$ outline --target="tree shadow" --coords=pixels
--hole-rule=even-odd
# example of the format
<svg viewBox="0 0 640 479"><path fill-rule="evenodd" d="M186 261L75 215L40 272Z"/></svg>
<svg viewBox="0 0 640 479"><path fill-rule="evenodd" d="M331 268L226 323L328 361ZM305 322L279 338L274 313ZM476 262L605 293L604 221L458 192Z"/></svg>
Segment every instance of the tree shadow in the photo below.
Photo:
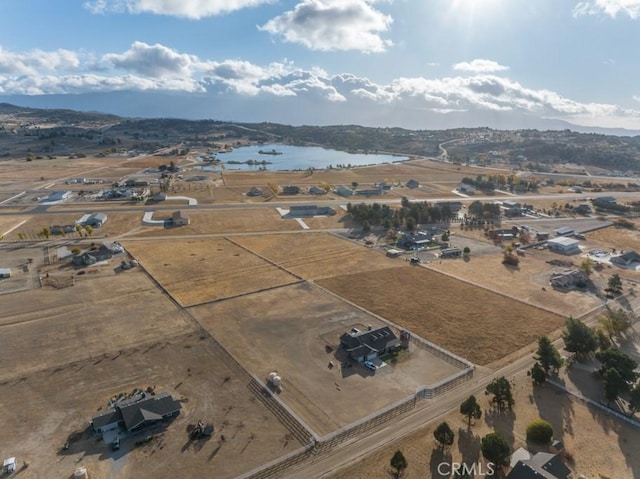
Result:
<svg viewBox="0 0 640 479"><path fill-rule="evenodd" d="M449 479L450 475L452 460L452 456L450 452L447 448L443 449L439 447L435 447L432 451L430 459L430 471L432 479Z"/></svg>
<svg viewBox="0 0 640 479"><path fill-rule="evenodd" d="M509 411L509 410L501 412L492 407L484 412L485 423L490 427L503 436L511 447L514 443L515 439L514 430L514 426L516 415L513 410Z"/></svg>
<svg viewBox="0 0 640 479"><path fill-rule="evenodd" d="M573 421L575 414L573 407L573 402L567 393L549 384L538 386L533 386L533 391L531 397L537 408L539 417L549 422L553 428L554 435L554 439L563 440L564 434L574 436Z"/></svg>
<svg viewBox="0 0 640 479"><path fill-rule="evenodd" d="M461 455L461 463L469 465L479 462L481 451L481 440L480 436L474 434L471 429L458 428L458 448Z"/></svg>

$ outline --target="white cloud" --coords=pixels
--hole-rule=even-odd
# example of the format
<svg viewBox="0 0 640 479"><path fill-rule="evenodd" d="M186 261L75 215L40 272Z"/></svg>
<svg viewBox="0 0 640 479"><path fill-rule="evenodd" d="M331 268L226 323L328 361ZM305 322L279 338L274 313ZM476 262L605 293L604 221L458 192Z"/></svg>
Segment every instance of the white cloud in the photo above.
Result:
<svg viewBox="0 0 640 479"><path fill-rule="evenodd" d="M288 60L261 65L238 59L215 61L180 52L160 44L151 45L136 41L126 52L105 54L96 62L90 55L64 51L34 51L23 53L11 52L0 48L0 94L38 94L125 91L171 91L189 93L223 94L230 101L259 97L267 103L272 99L287 97L302 109L309 108L309 121L313 121L315 109L341 103L354 112L374 112L381 115L386 111L400 112L404 109L439 113L464 111L484 115L491 112L509 112L544 118L562 119L585 125L623 126L640 130L640 109L623 108L614 104L581 103L549 90L529 88L508 78L490 73L467 74L442 78L398 77L385 84L377 83L367 78L348 73L332 75L319 68L301 69ZM640 95L633 99L640 102Z"/></svg>
<svg viewBox="0 0 640 479"><path fill-rule="evenodd" d="M32 74L38 71L53 71L60 70L67 71L76 69L80 64L79 56L75 53L68 50L61 49L48 52L40 50L34 50L24 53L17 53L0 48L0 74Z"/></svg>
<svg viewBox="0 0 640 479"><path fill-rule="evenodd" d="M632 19L636 19L640 17L640 0L587 0L579 2L574 8L573 13L574 17L589 15L607 15L614 19L619 15L626 15Z"/></svg>
<svg viewBox="0 0 640 479"><path fill-rule="evenodd" d="M134 42L129 50L121 54L107 54L102 57L103 61L112 65L117 68L134 72L143 75L153 77L172 76L182 76L189 75L190 68L195 61L196 63L196 57L186 54L181 54L167 47L160 44L149 45L143 42Z"/></svg>
<svg viewBox="0 0 640 479"><path fill-rule="evenodd" d="M393 20L390 16L384 14L372 7L373 0L303 0L292 9L270 20L264 25L259 27L260 30L282 37L286 42L299 43L313 50L327 51L344 50L357 50L368 53L385 51L393 42L384 39L379 35L388 30Z"/></svg>
<svg viewBox="0 0 640 479"><path fill-rule="evenodd" d="M484 59L475 59L470 62L463 62L457 63L453 65L453 69L457 71L464 71L478 73L491 73L501 71L505 71L509 69L509 67L501 65L495 61Z"/></svg>
<svg viewBox="0 0 640 479"><path fill-rule="evenodd" d="M262 4L268 3L272 0L93 0L85 3L85 8L95 14L114 13L148 13L192 19L200 19L206 17L224 14L237 10Z"/></svg>

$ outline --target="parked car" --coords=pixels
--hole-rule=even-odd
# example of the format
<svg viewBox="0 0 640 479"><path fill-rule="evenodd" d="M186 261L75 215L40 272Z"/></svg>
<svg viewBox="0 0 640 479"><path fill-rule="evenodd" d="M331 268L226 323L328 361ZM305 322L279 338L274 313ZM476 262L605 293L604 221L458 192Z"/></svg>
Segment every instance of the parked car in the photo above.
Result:
<svg viewBox="0 0 640 479"><path fill-rule="evenodd" d="M365 367L370 370L374 371L378 368L370 361L365 361L364 364Z"/></svg>

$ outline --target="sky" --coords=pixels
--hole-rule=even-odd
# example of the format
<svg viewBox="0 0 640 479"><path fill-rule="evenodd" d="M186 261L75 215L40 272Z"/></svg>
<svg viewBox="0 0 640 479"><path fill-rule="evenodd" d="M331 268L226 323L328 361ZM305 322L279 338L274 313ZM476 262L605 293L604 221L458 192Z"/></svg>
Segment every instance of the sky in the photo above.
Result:
<svg viewBox="0 0 640 479"><path fill-rule="evenodd" d="M640 129L640 0L0 0L0 98L47 106L47 99L55 99L55 105L139 116L165 116L246 121L277 121L294 124L358 123L373 126L435 127L536 124L561 120L578 126Z"/></svg>

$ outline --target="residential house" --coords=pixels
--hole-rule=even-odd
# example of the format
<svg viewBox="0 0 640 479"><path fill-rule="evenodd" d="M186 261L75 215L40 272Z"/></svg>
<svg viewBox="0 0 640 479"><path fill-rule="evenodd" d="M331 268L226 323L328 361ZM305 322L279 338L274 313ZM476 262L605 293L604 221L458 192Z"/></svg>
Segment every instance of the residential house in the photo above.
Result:
<svg viewBox="0 0 640 479"><path fill-rule="evenodd" d="M74 256L72 260L75 266L86 266L95 264L98 262L105 261L113 257L113 252L106 246L102 245L101 247L93 250L86 251L79 255Z"/></svg>
<svg viewBox="0 0 640 479"><path fill-rule="evenodd" d="M334 215L337 213L335 209L331 207L320 207L316 205L297 205L295 206L291 206L289 210L289 216L300 217L310 217L324 215Z"/></svg>
<svg viewBox="0 0 640 479"><path fill-rule="evenodd" d="M417 180L411 179L406 183L406 187L410 188L412 189L417 188L421 185L420 184Z"/></svg>
<svg viewBox="0 0 640 479"><path fill-rule="evenodd" d="M640 254L635 251L629 251L616 256L611 258L610 261L613 264L621 267L635 269L640 265Z"/></svg>
<svg viewBox="0 0 640 479"><path fill-rule="evenodd" d="M313 195L323 195L327 193L327 189L326 191L325 189L314 185L315 186L311 186L309 190L309 193Z"/></svg>
<svg viewBox="0 0 640 479"><path fill-rule="evenodd" d="M351 188L348 188L344 186L340 185L335 190L336 194L337 194L344 197L348 197L353 196L354 192Z"/></svg>
<svg viewBox="0 0 640 479"><path fill-rule="evenodd" d="M504 209L505 216L513 217L514 216L521 216L523 211L522 205L520 203L510 200L506 200L501 203Z"/></svg>
<svg viewBox="0 0 640 479"><path fill-rule="evenodd" d="M264 195L263 194L263 190L260 188L254 186L247 192L247 196L255 197Z"/></svg>
<svg viewBox="0 0 640 479"><path fill-rule="evenodd" d="M89 226L97 228L101 227L107 220L108 216L104 213L100 212L96 212L98 213L87 214L81 217L76 223L82 226Z"/></svg>
<svg viewBox="0 0 640 479"><path fill-rule="evenodd" d="M358 362L370 361L375 359L384 354L392 352L396 350L400 347L400 341L387 325L377 329L364 332L348 333L344 333L340 338L340 345L348 354L350 358Z"/></svg>
<svg viewBox="0 0 640 479"><path fill-rule="evenodd" d="M576 206L573 211L577 214L586 215L592 214L592 210L589 204L581 204L577 206Z"/></svg>
<svg viewBox="0 0 640 479"><path fill-rule="evenodd" d="M579 284L585 284L589 278L585 272L581 270L576 270L568 269L560 272L552 272L550 280L551 285L555 288L562 289L573 289Z"/></svg>
<svg viewBox="0 0 640 479"><path fill-rule="evenodd" d="M101 434L116 429L132 432L137 431L161 421L166 421L179 415L182 405L170 395L166 393L151 395L147 393L141 393L132 399L120 400L112 405L112 410L92 417L90 424L91 431L95 434Z"/></svg>
<svg viewBox="0 0 640 479"><path fill-rule="evenodd" d="M381 195L383 190L381 189L376 188L372 189L366 189L356 190L355 193L356 195L365 196L374 196Z"/></svg>
<svg viewBox="0 0 640 479"><path fill-rule="evenodd" d="M407 234L401 237L397 242L397 246L407 249L412 250L420 249L425 247L429 245L433 240L433 235L421 231L411 235Z"/></svg>
<svg viewBox="0 0 640 479"><path fill-rule="evenodd" d="M49 196L41 200L43 202L60 202L65 201L72 196L72 192L68 190L62 190L58 191L50 192Z"/></svg>
<svg viewBox="0 0 640 479"><path fill-rule="evenodd" d="M185 211L180 210L173 213L171 221L172 225L177 226L182 226L189 225L190 221L189 214Z"/></svg>
<svg viewBox="0 0 640 479"><path fill-rule="evenodd" d="M391 190L392 186L391 184L383 183L379 183L374 186L377 188L383 190Z"/></svg>
<svg viewBox="0 0 640 479"><path fill-rule="evenodd" d="M554 238L547 241L547 245L549 250L568 255L580 253L579 241L573 238L568 237L564 236L559 236L561 237Z"/></svg>
<svg viewBox="0 0 640 479"><path fill-rule="evenodd" d="M592 202L594 205L607 206L605 205L615 204L617 200L616 199L615 197L611 196L601 196L603 197L598 197L593 199Z"/></svg>
<svg viewBox="0 0 640 479"><path fill-rule="evenodd" d="M164 201L167 199L167 195L166 192L158 192L152 198L151 197L152 201L158 201L156 202Z"/></svg>
<svg viewBox="0 0 640 479"><path fill-rule="evenodd" d="M476 188L471 185L465 183L461 183L456 186L456 190L461 193L468 195L472 195L475 194Z"/></svg>
<svg viewBox="0 0 640 479"><path fill-rule="evenodd" d="M296 195L300 193L300 189L298 186L292 185L286 185L282 187L282 194L285 195Z"/></svg>
<svg viewBox="0 0 640 479"><path fill-rule="evenodd" d="M533 454L523 448L519 448L512 455L510 464L512 468L506 479L571 479L571 471L564 463L562 457L558 454L540 452Z"/></svg>

